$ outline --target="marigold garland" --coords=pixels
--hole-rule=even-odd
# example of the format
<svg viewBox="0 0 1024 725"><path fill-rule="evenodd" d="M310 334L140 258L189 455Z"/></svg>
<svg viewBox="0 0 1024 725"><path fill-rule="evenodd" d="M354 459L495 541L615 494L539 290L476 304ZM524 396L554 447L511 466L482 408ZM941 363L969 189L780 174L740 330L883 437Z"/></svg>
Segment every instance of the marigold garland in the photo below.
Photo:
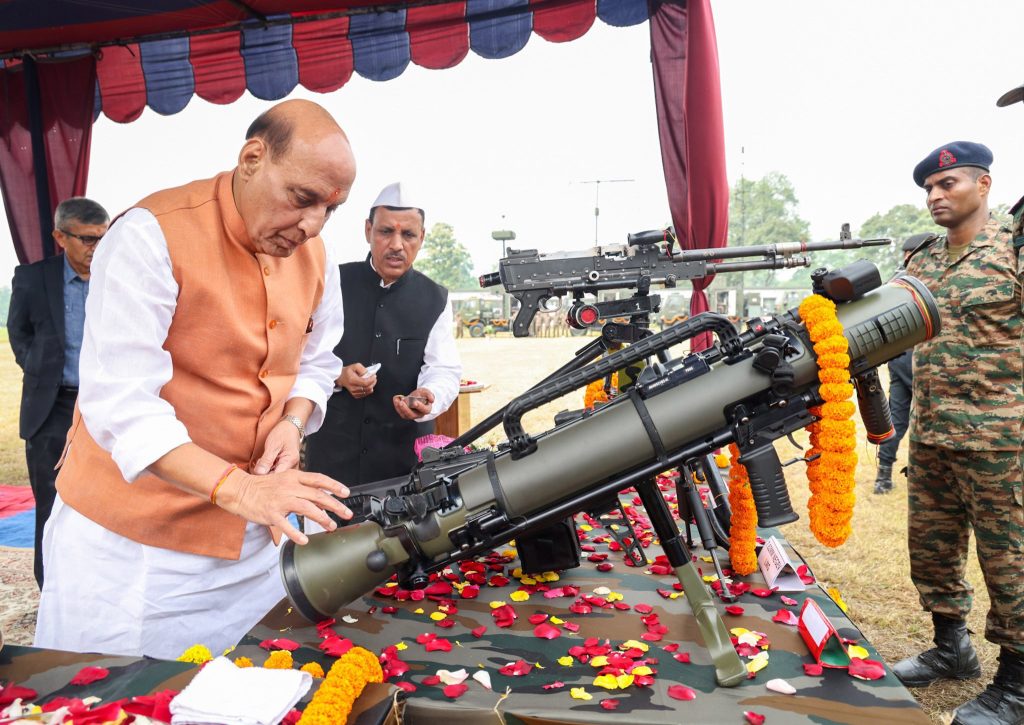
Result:
<svg viewBox="0 0 1024 725"><path fill-rule="evenodd" d="M811 531L819 542L830 547L837 547L844 543L852 531L851 524L855 500L856 430L852 417L856 408L850 399L855 389L850 382L848 344L837 316L835 303L819 295L811 295L800 304L799 313L813 342L819 369L819 394L825 403L809 411L820 420L807 427L811 446L808 457L819 456L808 464L807 473L811 495L808 504Z"/></svg>
<svg viewBox="0 0 1024 725"><path fill-rule="evenodd" d="M608 402L610 398L609 393L605 388L605 378L600 378L592 382L586 387L584 397L584 408L588 409L593 409L596 403L604 403ZM618 385L618 371L612 372L611 385L611 395L613 396L617 393Z"/></svg>
<svg viewBox="0 0 1024 725"><path fill-rule="evenodd" d="M731 512L730 545L729 551L730 563L735 572L743 576L752 573L757 569L757 560L755 552L757 515L747 470L739 461L740 454L736 444L730 444L729 448L731 460L729 475L729 501Z"/></svg>
<svg viewBox="0 0 1024 725"><path fill-rule="evenodd" d="M297 725L343 725L347 720L353 704L368 683L379 683L383 681L383 673L376 655L363 648L357 646L352 648L334 663L299 720Z"/></svg>

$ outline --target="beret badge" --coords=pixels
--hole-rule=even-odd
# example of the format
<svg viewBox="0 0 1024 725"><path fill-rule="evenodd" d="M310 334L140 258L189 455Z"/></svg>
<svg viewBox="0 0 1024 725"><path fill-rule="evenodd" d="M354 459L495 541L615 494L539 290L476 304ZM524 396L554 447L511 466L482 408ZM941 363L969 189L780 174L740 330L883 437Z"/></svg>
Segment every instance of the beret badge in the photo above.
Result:
<svg viewBox="0 0 1024 725"><path fill-rule="evenodd" d="M949 166L957 162L956 157L947 149L943 149L939 155L939 167L942 168Z"/></svg>

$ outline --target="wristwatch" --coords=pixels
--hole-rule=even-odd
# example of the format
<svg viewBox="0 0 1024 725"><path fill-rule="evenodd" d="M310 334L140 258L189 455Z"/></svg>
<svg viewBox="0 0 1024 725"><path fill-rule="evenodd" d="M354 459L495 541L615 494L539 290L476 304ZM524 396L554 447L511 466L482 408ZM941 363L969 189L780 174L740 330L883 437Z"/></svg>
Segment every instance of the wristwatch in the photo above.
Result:
<svg viewBox="0 0 1024 725"><path fill-rule="evenodd" d="M282 419L294 425L298 429L299 435L299 443L303 442L305 437L305 430L303 422L299 417L292 415L284 415Z"/></svg>

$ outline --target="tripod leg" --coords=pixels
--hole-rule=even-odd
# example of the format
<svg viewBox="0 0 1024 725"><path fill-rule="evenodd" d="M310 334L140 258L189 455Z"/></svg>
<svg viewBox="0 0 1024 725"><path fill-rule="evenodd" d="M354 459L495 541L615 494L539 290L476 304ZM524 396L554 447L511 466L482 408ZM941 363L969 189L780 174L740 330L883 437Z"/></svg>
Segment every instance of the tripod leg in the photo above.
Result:
<svg viewBox="0 0 1024 725"><path fill-rule="evenodd" d="M722 587L721 592L722 599L728 601L734 601L735 597L729 592L721 565L718 558L718 544L712 519L714 515L704 504L694 479L695 472L700 466L699 462L691 461L681 467L679 482L677 486L677 496L681 502L685 498L701 539L702 546L709 554Z"/></svg>
<svg viewBox="0 0 1024 725"><path fill-rule="evenodd" d="M732 645L729 633L715 605L713 598L694 564L668 508L652 478L635 485L667 558L682 586L702 636L714 662L717 683L725 688L735 686L747 677L747 671L742 661Z"/></svg>

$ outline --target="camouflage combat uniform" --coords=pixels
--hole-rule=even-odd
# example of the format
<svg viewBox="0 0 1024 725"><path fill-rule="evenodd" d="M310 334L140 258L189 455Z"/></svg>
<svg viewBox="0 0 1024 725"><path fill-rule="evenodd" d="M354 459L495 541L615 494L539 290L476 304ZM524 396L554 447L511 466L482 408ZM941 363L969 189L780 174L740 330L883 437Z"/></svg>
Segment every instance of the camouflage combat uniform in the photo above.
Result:
<svg viewBox="0 0 1024 725"><path fill-rule="evenodd" d="M970 525L975 529L978 555L991 599L985 635L989 641L1024 653L1024 507L1022 503L1021 419L1024 406L1021 273L1009 233L993 218L956 260L949 260L945 235L912 256L906 271L925 283L935 297L941 315L942 333L915 348L908 484L911 575L925 610L950 617L964 617L971 609L973 590L964 578Z"/></svg>

